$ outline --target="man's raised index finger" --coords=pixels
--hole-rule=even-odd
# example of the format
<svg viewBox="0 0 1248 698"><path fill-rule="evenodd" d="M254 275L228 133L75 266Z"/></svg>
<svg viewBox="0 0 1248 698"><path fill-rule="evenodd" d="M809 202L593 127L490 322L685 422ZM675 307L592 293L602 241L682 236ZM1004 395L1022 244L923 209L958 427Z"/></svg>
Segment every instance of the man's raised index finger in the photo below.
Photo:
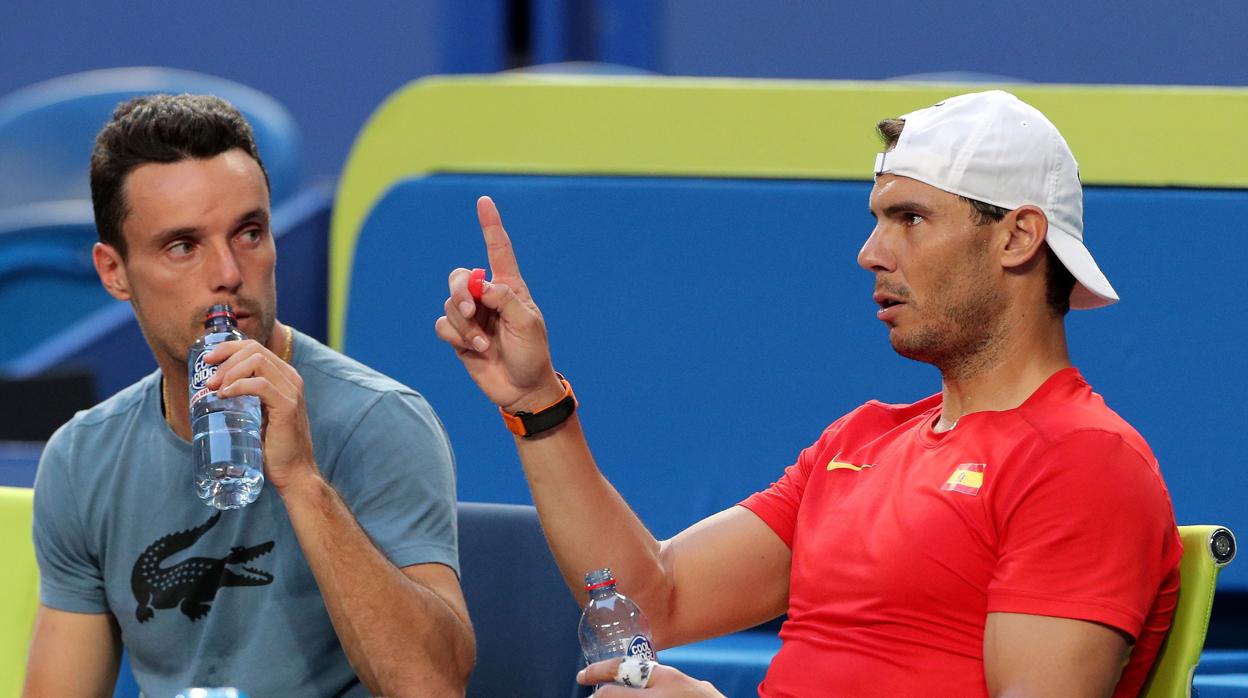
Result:
<svg viewBox="0 0 1248 698"><path fill-rule="evenodd" d="M485 242L489 264L494 278L503 278L513 283L519 279L518 264L509 238L504 228L496 206L489 196L481 196L477 202L477 213Z"/></svg>

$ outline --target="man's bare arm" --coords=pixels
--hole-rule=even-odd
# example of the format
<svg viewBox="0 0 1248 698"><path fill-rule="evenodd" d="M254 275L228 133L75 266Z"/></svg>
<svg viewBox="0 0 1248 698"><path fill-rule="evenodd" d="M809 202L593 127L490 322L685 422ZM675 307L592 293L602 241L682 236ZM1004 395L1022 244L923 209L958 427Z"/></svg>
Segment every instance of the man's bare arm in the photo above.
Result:
<svg viewBox="0 0 1248 698"><path fill-rule="evenodd" d="M996 698L1100 698L1112 695L1129 656L1130 640L1121 631L1102 624L1081 620L1015 613L989 613L986 621L984 639L985 674L990 695Z"/></svg>
<svg viewBox="0 0 1248 698"><path fill-rule="evenodd" d="M659 542L649 532L595 465L576 416L555 430L532 439L517 439L517 446L547 540L569 588L584 604L583 575L588 570L609 566L618 579L621 591L637 602L648 616L658 647L669 647L749 627L782 614L787 607L791 550L757 515L742 507L732 507L691 526L670 540Z"/></svg>
<svg viewBox="0 0 1248 698"><path fill-rule="evenodd" d="M108 698L113 694L118 673L121 654L120 632L113 615L105 613L92 614L67 612L40 605L36 614L23 693L24 698Z"/></svg>
<svg viewBox="0 0 1248 698"><path fill-rule="evenodd" d="M397 698L403 696L462 696L475 658L475 646L467 608L456 574L447 566L434 563L397 568L377 549L336 492L320 477L314 475L282 492L294 529L320 589L334 627L354 669L372 693Z"/></svg>

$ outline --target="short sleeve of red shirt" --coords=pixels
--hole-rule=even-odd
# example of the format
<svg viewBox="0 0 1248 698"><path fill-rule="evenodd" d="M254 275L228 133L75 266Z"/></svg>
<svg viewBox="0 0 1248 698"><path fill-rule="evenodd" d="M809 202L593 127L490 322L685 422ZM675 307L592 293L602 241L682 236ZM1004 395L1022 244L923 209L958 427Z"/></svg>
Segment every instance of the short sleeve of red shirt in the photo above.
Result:
<svg viewBox="0 0 1248 698"><path fill-rule="evenodd" d="M988 612L1010 612L1073 618L1104 623L1137 638L1165 577L1173 571L1181 554L1168 495L1152 458L1137 451L1116 432L1087 429L1062 436L1028 460L1028 467L998 478L992 505L999 530L999 563L988 589Z"/></svg>
<svg viewBox="0 0 1248 698"><path fill-rule="evenodd" d="M828 433L833 431L841 421L828 428L819 442L804 449L794 464L787 467L781 478L774 483L766 490L755 493L740 503L762 519L784 542L789 548L793 548L795 528L799 509L816 455Z"/></svg>
<svg viewBox="0 0 1248 698"><path fill-rule="evenodd" d="M796 462L786 468L782 477L765 490L756 493L738 503L758 516L792 549L794 545L798 513L816 462L823 458L823 462L846 441L852 442L863 434L875 435L905 421L913 414L927 409L936 402L939 394L912 405L905 405L901 411L873 400L844 415L827 427L816 442L801 451Z"/></svg>

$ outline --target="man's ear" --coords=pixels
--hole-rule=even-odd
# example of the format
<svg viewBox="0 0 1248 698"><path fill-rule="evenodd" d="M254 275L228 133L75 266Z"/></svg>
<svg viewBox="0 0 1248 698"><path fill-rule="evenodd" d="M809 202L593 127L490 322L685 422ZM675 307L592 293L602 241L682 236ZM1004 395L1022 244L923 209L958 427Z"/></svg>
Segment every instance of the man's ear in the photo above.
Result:
<svg viewBox="0 0 1248 698"><path fill-rule="evenodd" d="M1017 269L1038 258L1043 252L1048 226L1047 217L1039 208L1031 205L1026 205L1007 213L1006 218L1002 220L1008 235L1001 257L1003 266L1012 269Z"/></svg>
<svg viewBox="0 0 1248 698"><path fill-rule="evenodd" d="M92 256L94 265L101 282L106 291L113 297L122 301L130 301L131 295L123 258L113 246L98 241L92 248Z"/></svg>

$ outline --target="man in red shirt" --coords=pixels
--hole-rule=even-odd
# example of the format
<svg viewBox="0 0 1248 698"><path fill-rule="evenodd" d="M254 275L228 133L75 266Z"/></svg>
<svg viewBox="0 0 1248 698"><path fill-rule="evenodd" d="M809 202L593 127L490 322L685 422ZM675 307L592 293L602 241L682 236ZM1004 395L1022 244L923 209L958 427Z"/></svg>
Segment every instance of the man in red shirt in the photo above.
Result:
<svg viewBox="0 0 1248 698"><path fill-rule="evenodd" d="M464 268L452 272L446 310L436 327L512 429L545 533L571 589L580 596L580 571L610 565L649 616L658 648L682 644L746 628L787 612L779 650L759 691L762 696L1128 696L1138 694L1168 629L1177 598L1180 546L1168 494L1147 443L1093 392L1069 360L1063 322L1068 309L1105 306L1118 298L1082 241L1082 192L1074 157L1055 127L1041 113L1005 92L961 95L878 125L887 150L877 157L870 208L877 221L857 260L875 279L874 297L895 351L941 370L942 392L908 406L868 402L831 425L771 487L661 543L653 538L597 469L575 414L571 387L553 371L542 318L525 285L497 211L488 197L477 202L494 280L483 283ZM711 685L658 665L645 691L657 696L719 695ZM578 677L583 684L612 680L619 661L593 664ZM603 696L630 690L608 686Z"/></svg>

